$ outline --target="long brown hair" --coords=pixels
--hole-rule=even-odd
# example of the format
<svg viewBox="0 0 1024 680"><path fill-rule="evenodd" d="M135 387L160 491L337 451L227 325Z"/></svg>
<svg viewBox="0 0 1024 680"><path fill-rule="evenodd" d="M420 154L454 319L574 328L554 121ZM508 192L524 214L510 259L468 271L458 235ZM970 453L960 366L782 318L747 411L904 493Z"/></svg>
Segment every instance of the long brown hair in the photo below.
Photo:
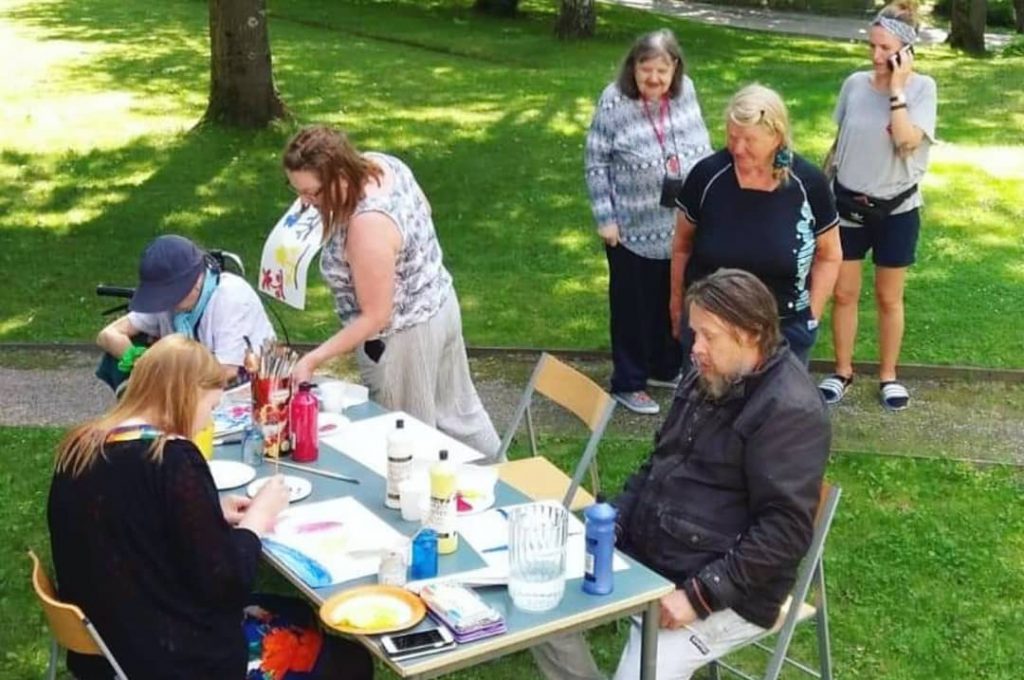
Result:
<svg viewBox="0 0 1024 680"><path fill-rule="evenodd" d="M690 286L686 293L686 307L695 304L736 329L744 331L756 338L762 357L767 358L773 354L781 341L777 302L771 291L753 274L739 269L721 268Z"/></svg>
<svg viewBox="0 0 1024 680"><path fill-rule="evenodd" d="M317 125L303 128L288 143L283 154L282 163L285 169L290 172L307 171L316 175L320 183L322 193L319 198L319 208L323 225L323 240L325 241L345 225L352 215L358 202L363 198L365 182L370 178L380 181L384 173L376 163L363 157L353 146L344 132L322 125ZM341 179L347 184L347 191L343 191Z"/></svg>
<svg viewBox="0 0 1024 680"><path fill-rule="evenodd" d="M73 429L60 444L56 459L56 470L77 476L90 467L99 456L105 455L104 444L111 431L126 420L140 418L166 434L153 441L151 455L159 463L168 434L190 437L194 434L197 407L202 391L223 388L223 369L207 348L197 342L182 335L174 334L161 339L145 352L135 365L120 401L107 413Z"/></svg>

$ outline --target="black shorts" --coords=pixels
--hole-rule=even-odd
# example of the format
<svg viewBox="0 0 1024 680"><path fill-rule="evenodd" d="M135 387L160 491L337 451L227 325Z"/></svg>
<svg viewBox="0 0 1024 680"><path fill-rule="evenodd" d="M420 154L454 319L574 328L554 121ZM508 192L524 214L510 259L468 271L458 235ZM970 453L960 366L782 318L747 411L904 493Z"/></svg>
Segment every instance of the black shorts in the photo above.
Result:
<svg viewBox="0 0 1024 680"><path fill-rule="evenodd" d="M841 224L840 233L844 261L862 261L871 249L873 263L877 266L896 268L907 267L915 262L916 247L920 229L920 217L918 207L906 212L890 215L880 222L871 222L859 227L848 227Z"/></svg>

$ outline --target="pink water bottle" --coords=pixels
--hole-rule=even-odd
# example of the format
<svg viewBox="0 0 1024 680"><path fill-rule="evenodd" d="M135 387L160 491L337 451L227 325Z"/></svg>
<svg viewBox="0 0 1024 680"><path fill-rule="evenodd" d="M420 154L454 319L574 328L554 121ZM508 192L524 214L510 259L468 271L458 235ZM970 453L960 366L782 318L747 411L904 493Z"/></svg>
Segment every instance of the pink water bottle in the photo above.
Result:
<svg viewBox="0 0 1024 680"><path fill-rule="evenodd" d="M311 391L311 383L304 382L299 385L299 391L291 398L290 426L293 439L292 456L294 461L303 463L316 461L318 457L318 422L319 404L317 399Z"/></svg>

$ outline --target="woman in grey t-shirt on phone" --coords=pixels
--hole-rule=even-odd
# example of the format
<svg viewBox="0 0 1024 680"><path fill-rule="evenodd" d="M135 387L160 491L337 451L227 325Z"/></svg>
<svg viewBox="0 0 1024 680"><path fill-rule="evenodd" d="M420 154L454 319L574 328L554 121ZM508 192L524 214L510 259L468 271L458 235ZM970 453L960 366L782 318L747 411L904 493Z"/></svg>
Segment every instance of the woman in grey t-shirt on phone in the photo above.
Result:
<svg viewBox="0 0 1024 680"><path fill-rule="evenodd" d="M878 307L880 403L888 410L902 410L909 404L910 394L897 379L896 369L904 330L904 285L907 268L914 262L920 224L919 211L922 201L918 186L927 168L930 147L935 139L937 101L935 80L914 71L914 44L918 35L917 5L911 0L898 0L884 7L872 22L868 36L873 69L851 74L842 85L834 116L839 127L832 161L826 169L835 172L834 188L840 219L843 260L835 290L832 324L836 361L834 373L818 385L828 404L840 402L853 380L853 355L864 257L870 249L875 267L875 295Z"/></svg>

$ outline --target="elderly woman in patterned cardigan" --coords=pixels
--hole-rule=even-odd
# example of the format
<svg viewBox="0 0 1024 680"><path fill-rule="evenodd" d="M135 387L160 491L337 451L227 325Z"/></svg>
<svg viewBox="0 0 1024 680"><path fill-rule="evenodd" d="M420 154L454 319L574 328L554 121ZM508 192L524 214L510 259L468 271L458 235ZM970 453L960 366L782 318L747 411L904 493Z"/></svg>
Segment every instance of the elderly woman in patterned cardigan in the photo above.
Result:
<svg viewBox="0 0 1024 680"><path fill-rule="evenodd" d="M603 239L609 266L610 329L614 365L610 390L618 402L637 413L658 414L659 406L647 393L648 385L675 387L681 364L680 346L672 338L669 314L669 283L671 244L675 219L673 202L683 180L695 163L712 152L692 80L686 75L681 50L673 33L664 29L639 37L625 58L615 81L607 86L598 101L586 142L586 179L598 234Z"/></svg>

